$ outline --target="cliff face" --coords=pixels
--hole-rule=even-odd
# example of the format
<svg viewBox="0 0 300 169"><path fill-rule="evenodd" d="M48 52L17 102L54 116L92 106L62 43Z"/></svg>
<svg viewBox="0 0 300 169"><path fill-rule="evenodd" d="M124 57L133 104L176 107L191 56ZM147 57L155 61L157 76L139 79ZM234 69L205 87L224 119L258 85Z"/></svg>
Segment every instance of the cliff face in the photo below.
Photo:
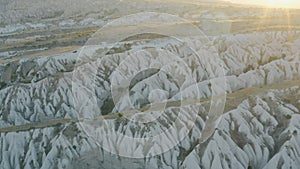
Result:
<svg viewBox="0 0 300 169"><path fill-rule="evenodd" d="M286 29L279 21L274 29L271 24L262 25L260 29L252 30L253 25L244 26L251 18L246 8L221 4L215 5L203 3L192 9L202 8L207 5L209 10L200 14L179 8L177 4L162 3L161 9L168 9L172 7L183 16L196 19L193 25L203 31L207 28L211 32L197 36L186 34L180 39L151 32L135 35L131 34L115 43L88 44L98 38L117 39L120 32L140 31L154 27L164 28L167 35L173 32L191 32L185 24L175 19L171 21L161 17L162 22L154 24L129 25L137 21L127 19L125 23L115 23L108 29L104 27L101 34L97 34L94 26L101 25L113 20L109 17L122 15L127 8L120 12L115 11L106 18L94 18L97 12L82 16L79 14L99 7L106 8L106 1L92 2L72 1L70 7L64 2L48 1L44 2L54 5L50 7L38 3L34 6L25 6L34 2L27 1L3 1L1 17L10 18L1 29L14 28L2 33L0 51L0 168L150 168L200 168L204 169L217 168L297 168L300 164L300 134L299 118L300 86L300 33L296 27ZM38 16L37 23L29 21L21 33L17 29L20 25L11 24L20 20L26 15ZM47 28L27 26L31 24L53 24ZM151 14L137 19L144 21L160 15ZM56 15L58 11L64 11L55 19L49 17L52 11ZM21 8L20 17L12 12L15 7ZM69 18L75 15L73 11L78 11L78 20ZM258 8L253 8L254 14L259 15ZM116 8L120 8L126 3L122 1ZM278 20L277 15L271 15L275 17L269 20ZM142 2L130 2L131 6ZM235 13L228 9L235 9L240 11ZM85 8L85 3L94 5ZM218 28L218 18L222 20ZM236 16L246 19L241 21ZM188 9L190 4L185 4Z"/></svg>

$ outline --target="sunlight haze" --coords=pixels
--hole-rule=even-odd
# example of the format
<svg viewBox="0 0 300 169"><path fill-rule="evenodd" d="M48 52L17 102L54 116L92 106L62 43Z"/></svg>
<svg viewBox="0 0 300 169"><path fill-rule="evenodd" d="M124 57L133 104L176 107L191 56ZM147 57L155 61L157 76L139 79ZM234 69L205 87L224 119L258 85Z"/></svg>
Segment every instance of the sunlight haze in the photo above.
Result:
<svg viewBox="0 0 300 169"><path fill-rule="evenodd" d="M261 5L269 7L284 8L300 8L300 1L296 0L229 0L230 2L237 3L250 4L257 5Z"/></svg>

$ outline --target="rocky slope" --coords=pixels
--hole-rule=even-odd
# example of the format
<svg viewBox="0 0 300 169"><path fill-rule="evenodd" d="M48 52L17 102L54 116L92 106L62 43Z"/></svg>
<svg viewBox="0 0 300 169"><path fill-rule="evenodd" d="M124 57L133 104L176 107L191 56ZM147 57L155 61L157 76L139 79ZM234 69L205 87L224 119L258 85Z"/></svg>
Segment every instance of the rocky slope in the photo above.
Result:
<svg viewBox="0 0 300 169"><path fill-rule="evenodd" d="M275 167L292 168L299 166L299 114L299 49L299 32L265 32L234 35L225 35L221 37L212 37L212 41L206 46L217 46L217 55L224 66L226 81L227 101L224 114L220 116L216 129L208 139L201 142L200 140L212 102L211 98L213 91L211 73L218 74L217 63L211 58L202 59L203 64L189 65L172 70L181 73L183 77L169 77L168 74L175 75L176 73L166 71L169 66L163 66L164 71L151 70L143 72L143 76L135 76L137 82L131 81L129 96L133 108L140 109L152 103L158 110L145 109L144 115L153 111L152 117L159 118L154 122L142 125L137 123L138 117L130 114L131 107L126 104L126 98L119 97L118 103L124 102L125 107L120 104L114 105L111 87L117 84L114 80L120 70L135 71L134 65L143 67L144 63L153 64L163 60L147 59L147 53L141 58L146 59L139 63L126 57L132 48L119 53L115 51L106 53L100 61L78 62L78 53L65 53L37 59L23 59L1 64L1 131L1 154L0 158L2 168L69 168L86 166L92 168L145 168L220 168L271 168ZM133 159L117 156L115 152L107 152L106 150L121 150L125 143L124 136L116 134L114 138L110 138L113 147L98 148L99 140L103 140L103 125L95 126L79 118L93 119L102 114L106 119L106 125L115 129L107 132L111 135L116 131L139 138L147 137L163 131L170 126L179 115L179 110L183 111L186 118L195 118L194 125L185 137L172 148L162 154L150 156L158 148L154 145L145 149L134 143L128 151L139 154L143 152L149 158ZM180 45L172 41L159 38L142 42L151 44L152 40L160 43L168 51L177 50L187 54ZM88 92L75 89L80 85L93 87L95 100L89 98ZM196 49L204 56L206 50L199 48L199 42L196 38L188 44ZM163 97L159 103L165 100L171 104L164 108L154 102L159 97ZM183 59L186 63L196 63L192 56L184 54ZM92 80L89 76L97 77L95 86L86 85ZM194 82L190 83L189 75L184 74L187 68L191 69L190 75ZM141 44L131 41L123 44L131 44L133 48ZM198 86L199 94L191 92L194 86ZM89 51L97 55L98 48L93 48ZM178 100L178 95L186 96L184 100ZM163 115L155 113L162 108ZM203 65L211 65L211 69L206 69ZM167 57L166 53L161 52L162 58ZM95 132L102 132L99 138ZM125 59L129 63L125 64L121 59ZM278 83L287 80L291 82L283 83ZM200 97L200 101L192 101ZM89 129L96 126L97 130ZM151 97L157 98L151 102ZM178 121L187 125L185 121ZM97 69L96 73L90 72ZM184 80L179 83L178 79ZM148 91L153 91L152 95Z"/></svg>
<svg viewBox="0 0 300 169"><path fill-rule="evenodd" d="M184 8L180 8L181 3L162 3L157 10L170 11L188 19L195 19L193 25L205 32L211 30L206 35L199 36L187 35L179 39L161 34L145 33L127 37L115 43L108 42L95 45L87 44L79 48L70 45L82 45L95 31L93 26L102 25L118 16L152 9L157 6L149 2L137 2L75 1L47 1L30 6L34 2L30 0L23 1L2 1L0 7L0 19L5 22L1 23L0 70L0 168L11 169L54 168L150 168L186 168L190 169L231 168L237 169L300 168L300 125L299 107L300 101L300 32L296 28L299 22L294 22L294 27L287 30L283 22L279 22L283 10L277 10L271 15L275 21L262 15L261 8L248 9L222 3L212 6L205 3L186 3ZM167 20L154 26L165 28L166 34L173 31L190 32L183 23ZM151 29L152 24L139 27L124 27L117 25L119 32L133 32L144 28ZM253 31L258 23L248 24L253 19L261 18L260 22L270 20L269 24L263 24ZM118 31L106 32L108 41L112 41L118 37ZM117 3L120 5L105 9L107 3ZM37 42L30 35L39 34ZM128 10L137 4L141 9ZM26 51L44 48L42 52ZM128 25L136 20L126 20ZM297 9L290 12L297 16ZM201 8L200 13L195 12Z"/></svg>

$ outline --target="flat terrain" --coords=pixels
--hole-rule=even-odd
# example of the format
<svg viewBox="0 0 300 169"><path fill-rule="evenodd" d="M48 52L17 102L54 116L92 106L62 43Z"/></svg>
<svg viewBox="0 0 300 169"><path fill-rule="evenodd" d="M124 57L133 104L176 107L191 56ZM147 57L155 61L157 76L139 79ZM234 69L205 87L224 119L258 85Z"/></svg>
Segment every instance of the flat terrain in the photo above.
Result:
<svg viewBox="0 0 300 169"><path fill-rule="evenodd" d="M0 56L1 62L12 57L20 58L24 55L28 55L37 56L34 54L47 55L52 53L57 53L52 49L57 49L75 46L83 46L88 39L98 30L104 25L112 20L130 13L128 13L127 7L132 5L137 6L132 9L132 13L146 11L148 10L139 8L146 5L149 11L175 14L185 19L189 20L189 24L193 24L203 31L203 33L209 36L213 36L225 34L234 34L254 32L284 31L293 30L293 31L300 30L300 14L299 10L289 9L276 9L251 6L245 6L222 3L208 3L191 1L185 2L175 1L171 0L163 2L159 1L144 1L126 0L119 2L111 1L112 5L116 2L117 6L111 5L106 14L99 13L99 15L105 15L110 19L100 19L101 25L95 25L98 17L95 13L83 13L79 15L76 20L70 15L74 12L71 7L69 17L58 15L51 18L36 20L34 24L38 24L45 25L50 24L53 26L38 28L27 28L20 31L13 31L14 25L10 26L12 31L7 33L0 34ZM159 26L163 30L164 25L169 28L171 27L185 27L180 23L158 23L152 26ZM30 8L25 8L21 4L15 3L16 8L27 13ZM61 26L64 20L71 21L70 25ZM125 30L111 30L113 37L116 32L124 31ZM1 11L5 13L3 16L10 14L9 12ZM99 5L101 6L104 4L94 4L95 8ZM81 25L83 21L87 22L85 26ZM28 27L28 23L24 23L24 27ZM88 22L84 18L87 18L92 21ZM62 9L67 3L61 6ZM160 7L155 7L158 3ZM130 29L140 29L131 27ZM5 10L9 10L10 6ZM173 24L172 26L168 24Z"/></svg>

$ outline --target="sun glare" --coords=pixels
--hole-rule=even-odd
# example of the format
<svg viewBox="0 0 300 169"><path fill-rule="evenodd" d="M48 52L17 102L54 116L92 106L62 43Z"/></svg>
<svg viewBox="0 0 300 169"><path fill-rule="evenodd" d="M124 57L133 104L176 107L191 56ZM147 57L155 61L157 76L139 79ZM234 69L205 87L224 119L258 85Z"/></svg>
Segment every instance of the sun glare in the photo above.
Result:
<svg viewBox="0 0 300 169"><path fill-rule="evenodd" d="M267 7L278 8L300 8L300 0L228 0L228 1L236 3L249 4L258 5L262 5Z"/></svg>
<svg viewBox="0 0 300 169"><path fill-rule="evenodd" d="M270 7L283 8L300 8L300 4L299 0L264 0L262 1L263 5L265 5Z"/></svg>

